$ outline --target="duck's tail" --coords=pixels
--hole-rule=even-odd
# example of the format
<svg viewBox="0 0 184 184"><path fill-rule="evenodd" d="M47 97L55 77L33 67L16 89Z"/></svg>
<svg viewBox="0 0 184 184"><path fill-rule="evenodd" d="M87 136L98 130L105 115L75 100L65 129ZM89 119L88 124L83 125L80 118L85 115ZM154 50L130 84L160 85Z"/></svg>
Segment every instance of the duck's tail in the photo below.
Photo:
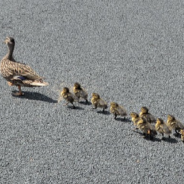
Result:
<svg viewBox="0 0 184 184"><path fill-rule="evenodd" d="M34 81L30 83L30 85L35 87L48 86L50 84L48 83L43 81L43 82L38 81Z"/></svg>

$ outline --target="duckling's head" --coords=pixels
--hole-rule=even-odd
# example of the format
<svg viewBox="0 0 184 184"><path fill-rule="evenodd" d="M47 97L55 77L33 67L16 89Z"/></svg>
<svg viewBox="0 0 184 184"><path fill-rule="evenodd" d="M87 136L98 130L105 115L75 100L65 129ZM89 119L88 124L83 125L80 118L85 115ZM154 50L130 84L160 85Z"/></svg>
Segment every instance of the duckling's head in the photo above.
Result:
<svg viewBox="0 0 184 184"><path fill-rule="evenodd" d="M65 95L65 94L69 93L69 88L68 87L64 87L61 93L61 95Z"/></svg>
<svg viewBox="0 0 184 184"><path fill-rule="evenodd" d="M100 95L96 93L92 93L92 98L99 99L100 99Z"/></svg>
<svg viewBox="0 0 184 184"><path fill-rule="evenodd" d="M157 118L156 124L159 125L164 124L164 123L163 119L159 118Z"/></svg>
<svg viewBox="0 0 184 184"><path fill-rule="evenodd" d="M112 102L111 101L110 106L115 108L118 107L118 104L114 102Z"/></svg>
<svg viewBox="0 0 184 184"><path fill-rule="evenodd" d="M6 37L5 41L3 42L9 46L16 44L15 43L15 41L13 37Z"/></svg>
<svg viewBox="0 0 184 184"><path fill-rule="evenodd" d="M144 106L142 107L141 108L141 113L143 114L147 114L148 112L148 108Z"/></svg>
<svg viewBox="0 0 184 184"><path fill-rule="evenodd" d="M131 112L130 115L132 118L138 118L139 116L137 113L133 112Z"/></svg>
<svg viewBox="0 0 184 184"><path fill-rule="evenodd" d="M175 117L169 114L168 115L167 120L170 121L176 120L175 119Z"/></svg>
<svg viewBox="0 0 184 184"><path fill-rule="evenodd" d="M81 85L80 84L76 82L74 85L74 88L77 89L81 89Z"/></svg>

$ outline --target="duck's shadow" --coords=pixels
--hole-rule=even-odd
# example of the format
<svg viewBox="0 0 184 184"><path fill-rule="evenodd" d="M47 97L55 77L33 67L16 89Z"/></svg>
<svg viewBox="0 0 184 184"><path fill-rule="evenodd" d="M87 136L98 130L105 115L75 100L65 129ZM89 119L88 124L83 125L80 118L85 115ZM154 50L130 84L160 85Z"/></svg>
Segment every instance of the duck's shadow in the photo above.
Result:
<svg viewBox="0 0 184 184"><path fill-rule="evenodd" d="M165 137L163 137L165 138L161 140L169 143L177 143L178 142L175 138L169 137L171 138Z"/></svg>
<svg viewBox="0 0 184 184"><path fill-rule="evenodd" d="M148 138L150 137L148 137L143 138L149 141L156 142L160 142L162 141L158 138L154 136L155 137Z"/></svg>
<svg viewBox="0 0 184 184"><path fill-rule="evenodd" d="M181 138L181 134L177 133L175 133L172 135L178 138Z"/></svg>
<svg viewBox="0 0 184 184"><path fill-rule="evenodd" d="M141 132L138 131L140 130L133 129L132 131L140 135L141 135L142 138L149 141L156 142L161 142L161 140L159 138L155 137L155 136L150 138L149 136L143 136L145 135Z"/></svg>
<svg viewBox="0 0 184 184"><path fill-rule="evenodd" d="M144 137L143 137L143 133L138 131L139 130L133 129L135 130L131 130L139 134L145 139L151 141L155 142L155 141L159 142L164 141L170 143L177 143L178 142L175 138L169 137L171 138L167 137L164 137L164 139L160 139L155 136L150 139L148 136Z"/></svg>
<svg viewBox="0 0 184 184"><path fill-rule="evenodd" d="M15 96L13 93L17 92L16 91L12 91L12 95L13 97L27 99L31 100L35 100L42 101L50 103L57 103L57 100L53 100L53 99L47 96L37 92L22 92L25 94L22 96Z"/></svg>
<svg viewBox="0 0 184 184"><path fill-rule="evenodd" d="M80 104L87 105L92 105L92 103L88 101L88 102L83 101L79 101Z"/></svg>
<svg viewBox="0 0 184 184"><path fill-rule="evenodd" d="M126 122L131 122L131 120L127 118L122 118L124 117L120 118L116 118L115 120L117 121Z"/></svg>
<svg viewBox="0 0 184 184"><path fill-rule="evenodd" d="M75 106L75 108L72 106L67 106L68 109L79 110L84 110L84 108L77 106Z"/></svg>
<svg viewBox="0 0 184 184"><path fill-rule="evenodd" d="M105 115L110 115L110 112L108 111L97 111L97 113Z"/></svg>

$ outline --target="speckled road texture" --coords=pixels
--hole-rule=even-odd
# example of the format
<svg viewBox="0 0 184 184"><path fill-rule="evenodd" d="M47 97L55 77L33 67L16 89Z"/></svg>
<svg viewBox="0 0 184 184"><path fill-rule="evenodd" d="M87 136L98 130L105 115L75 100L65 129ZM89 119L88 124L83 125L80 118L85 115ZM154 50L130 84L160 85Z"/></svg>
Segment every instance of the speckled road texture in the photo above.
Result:
<svg viewBox="0 0 184 184"><path fill-rule="evenodd" d="M93 91L100 94L102 98L108 102L115 101L124 106L129 113L134 111L139 113L141 106L147 106L152 114L165 120L168 114L173 114L182 122L184 117L184 51L183 32L184 1L150 0L54 0L50 1L38 0L22 0L16 1L0 0L0 59L7 53L7 47L3 42L6 36L11 36L15 38L16 44L14 55L16 60L28 64L38 72L51 85L43 88L23 88L26 97L18 98L14 97L10 94L18 88L8 86L1 76L0 87L0 184L6 184L121 184L150 183L167 184L184 183L183 170L184 145L180 139L172 135L171 141L160 141L161 135L158 135L154 141L143 139L142 135L133 131L133 123L121 120L115 121L110 113L103 114L91 109L91 105L79 104L79 108L74 110L64 106L64 101L57 103L59 92L65 85L71 87L77 80L87 89L90 98Z"/></svg>

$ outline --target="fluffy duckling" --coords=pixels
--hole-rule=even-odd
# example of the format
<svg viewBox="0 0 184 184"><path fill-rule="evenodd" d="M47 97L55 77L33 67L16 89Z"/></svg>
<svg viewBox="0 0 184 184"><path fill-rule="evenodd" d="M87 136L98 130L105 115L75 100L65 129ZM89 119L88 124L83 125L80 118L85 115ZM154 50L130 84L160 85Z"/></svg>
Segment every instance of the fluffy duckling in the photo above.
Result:
<svg viewBox="0 0 184 184"><path fill-rule="evenodd" d="M180 130L183 129L184 129L184 125L178 120L173 116L169 114L167 118L167 126L168 126L170 130L175 130L176 134L179 134Z"/></svg>
<svg viewBox="0 0 184 184"><path fill-rule="evenodd" d="M180 130L181 138L181 139L184 144L184 129L182 129Z"/></svg>
<svg viewBox="0 0 184 184"><path fill-rule="evenodd" d="M150 140L151 139L156 135L157 135L157 133L154 127L148 122L147 121L145 118L140 118L140 119L137 123L137 128L138 126L139 130L141 130L145 136L149 136Z"/></svg>
<svg viewBox="0 0 184 184"><path fill-rule="evenodd" d="M130 114L132 122L133 122L136 129L138 129L137 124L140 119L141 119L137 113L133 112L130 113Z"/></svg>
<svg viewBox="0 0 184 184"><path fill-rule="evenodd" d="M61 95L63 98L64 99L68 102L64 105L68 105L68 103L70 103L74 106L72 107L75 108L74 104L73 104L75 100L75 98L74 94L73 94L70 92L68 87L64 87L62 91L61 90Z"/></svg>
<svg viewBox="0 0 184 184"><path fill-rule="evenodd" d="M1 61L0 66L0 70L1 74L7 81L9 86L17 86L19 90L19 92L15 93L12 94L16 96L20 96L24 95L21 90L21 87L36 87L47 86L48 84L48 83L43 81L43 78L38 75L31 67L27 65L16 61L13 56L14 46L15 48L15 42L14 38L10 37L7 37L4 42L5 42L8 47L8 52L3 58Z"/></svg>
<svg viewBox="0 0 184 184"><path fill-rule="evenodd" d="M143 107L142 106L141 111L139 115L140 117L144 117L149 123L156 123L156 119L153 115L149 113L149 111L147 107Z"/></svg>
<svg viewBox="0 0 184 184"><path fill-rule="evenodd" d="M120 116L124 116L123 117L127 116L127 113L124 107L117 104L118 103L112 102L111 101L110 107L110 111L113 115L114 113L114 119L116 119L118 115Z"/></svg>
<svg viewBox="0 0 184 184"><path fill-rule="evenodd" d="M164 134L167 134L169 137L170 138L171 131L161 118L157 118L157 120L155 126L156 131L158 131L161 135L162 133L162 139L164 139Z"/></svg>
<svg viewBox="0 0 184 184"><path fill-rule="evenodd" d="M86 89L82 88L80 84L76 82L74 85L73 90L74 93L78 99L82 98L87 101L85 102L88 103L87 97L88 99L88 93L84 90Z"/></svg>
<svg viewBox="0 0 184 184"><path fill-rule="evenodd" d="M98 107L103 109L103 113L106 108L107 110L107 102L106 102L102 99L101 99L99 94L95 93L92 93L92 95L91 102L94 107L95 110L97 107Z"/></svg>

